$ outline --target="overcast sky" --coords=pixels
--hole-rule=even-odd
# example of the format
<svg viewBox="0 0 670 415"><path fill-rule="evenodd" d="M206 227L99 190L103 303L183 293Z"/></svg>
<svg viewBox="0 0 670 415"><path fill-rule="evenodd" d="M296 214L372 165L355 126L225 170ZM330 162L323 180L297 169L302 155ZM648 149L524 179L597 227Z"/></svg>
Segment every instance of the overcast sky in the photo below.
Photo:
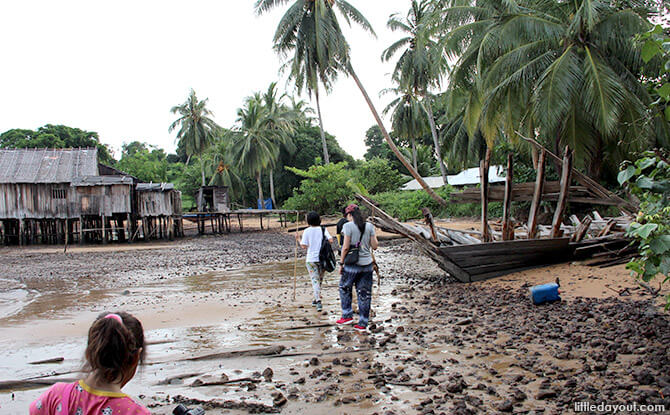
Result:
<svg viewBox="0 0 670 415"><path fill-rule="evenodd" d="M35 129L47 123L62 124L98 132L102 142L110 145L118 158L122 142L144 141L172 152L176 148L174 134L168 133L168 127L176 117L169 111L171 107L185 101L190 88L194 88L200 98L207 98L215 119L223 127L231 127L236 117L236 110L252 92L266 89L270 82L278 80L281 89L286 88L286 79L279 79L280 60L272 50L272 36L285 7L258 18L254 12L254 0L119 0L111 2L84 0L22 0L0 2L0 35L3 61L0 79L0 132L15 128ZM391 97L379 98L379 91L390 86L392 64L380 62L381 52L402 34L388 31L386 23L390 14L408 11L410 0L350 0L370 21L378 35L377 40L359 29L346 29L345 33L351 45L353 63L361 80L381 111ZM375 121L352 79L341 77L331 95L321 98L325 129L335 135L343 149L360 159L365 151L364 133Z"/></svg>

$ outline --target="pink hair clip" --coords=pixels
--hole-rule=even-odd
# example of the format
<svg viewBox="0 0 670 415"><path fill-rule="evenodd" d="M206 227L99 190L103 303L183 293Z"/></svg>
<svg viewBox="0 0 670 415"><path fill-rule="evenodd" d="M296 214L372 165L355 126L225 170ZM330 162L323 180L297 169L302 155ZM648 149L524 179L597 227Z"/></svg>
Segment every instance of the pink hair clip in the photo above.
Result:
<svg viewBox="0 0 670 415"><path fill-rule="evenodd" d="M110 313L111 314L107 314L104 318L110 318L115 320L122 324L123 324L123 320L122 319L118 314Z"/></svg>

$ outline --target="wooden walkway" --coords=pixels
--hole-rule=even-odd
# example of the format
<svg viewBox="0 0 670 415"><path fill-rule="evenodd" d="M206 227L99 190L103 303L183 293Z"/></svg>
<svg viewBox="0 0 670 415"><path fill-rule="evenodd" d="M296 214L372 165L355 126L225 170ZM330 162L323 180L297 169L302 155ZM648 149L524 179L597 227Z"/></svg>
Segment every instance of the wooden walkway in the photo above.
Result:
<svg viewBox="0 0 670 415"><path fill-rule="evenodd" d="M239 232L244 232L244 217L254 217L258 218L261 231L265 229L263 219L269 216L275 216L279 218L280 228L288 228L289 221L295 217L300 221L304 211L288 210L279 210L275 209L271 210L255 209L241 209L237 210L224 212L188 212L183 215L183 219L197 224L198 234L206 234L210 229L212 234L220 234L231 233L234 227L233 225L236 221ZM266 218L266 223L268 230L270 222Z"/></svg>

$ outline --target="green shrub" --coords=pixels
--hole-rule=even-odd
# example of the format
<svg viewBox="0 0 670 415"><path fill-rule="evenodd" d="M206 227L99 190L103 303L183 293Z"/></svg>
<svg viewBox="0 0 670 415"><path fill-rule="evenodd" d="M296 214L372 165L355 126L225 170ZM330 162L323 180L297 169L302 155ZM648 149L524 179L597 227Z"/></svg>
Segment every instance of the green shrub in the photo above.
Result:
<svg viewBox="0 0 670 415"><path fill-rule="evenodd" d="M446 207L441 206L435 201L423 190L418 190L414 191L388 192L375 195L373 199L380 204L380 208L390 215L403 221L422 218L421 208L428 206L435 217L472 217L477 218L481 216L481 207L479 203L451 203ZM490 217L498 217L502 215L502 203L498 202L489 203L488 213ZM449 186L435 190L436 193L448 201L449 194L455 190Z"/></svg>
<svg viewBox="0 0 670 415"><path fill-rule="evenodd" d="M400 186L407 181L398 171L392 168L388 160L379 158L374 158L368 161L361 161L354 172L354 177L369 193L374 194L385 192L398 190Z"/></svg>
<svg viewBox="0 0 670 415"><path fill-rule="evenodd" d="M325 165L313 165L307 171L287 166L286 169L303 178L298 189L294 190L293 195L284 202L284 208L291 210L313 210L321 214L329 214L339 212L342 206L354 197L354 191L349 185L352 174L347 168L347 162L342 162Z"/></svg>

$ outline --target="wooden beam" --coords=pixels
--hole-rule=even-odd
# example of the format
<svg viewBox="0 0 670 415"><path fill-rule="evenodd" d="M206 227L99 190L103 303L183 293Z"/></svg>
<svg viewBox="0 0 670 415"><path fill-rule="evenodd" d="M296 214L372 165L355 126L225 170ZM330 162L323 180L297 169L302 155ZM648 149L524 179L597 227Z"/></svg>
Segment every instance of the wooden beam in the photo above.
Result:
<svg viewBox="0 0 670 415"><path fill-rule="evenodd" d="M572 242L581 242L584 238L589 229L592 222L592 221L591 217L587 216L581 221L581 222L572 238Z"/></svg>
<svg viewBox="0 0 670 415"><path fill-rule="evenodd" d="M436 233L435 228L433 217L431 212L429 208L426 207L422 208L422 214L423 214L425 219L425 223L429 226L431 233L432 240L438 245L440 244L440 241Z"/></svg>
<svg viewBox="0 0 670 415"><path fill-rule="evenodd" d="M514 240L514 228L510 221L513 187L512 188L513 180L513 158L512 153L508 154L506 179L504 203L503 210L503 217L502 232L503 240Z"/></svg>
<svg viewBox="0 0 670 415"><path fill-rule="evenodd" d="M480 161L481 195L481 216L482 238L482 242L488 242L492 241L491 231L488 224L488 200L489 174L488 176L490 162L491 152L490 148L487 148L485 159Z"/></svg>
<svg viewBox="0 0 670 415"><path fill-rule="evenodd" d="M617 206L629 213L634 213L639 210L639 206L632 202L624 199L609 191L594 180L573 168L572 174L573 174L576 181L588 188L599 197L603 199L613 199L618 202ZM560 161L559 157L548 150L540 144L534 139L525 137L517 132L517 134L524 140L544 151L556 161Z"/></svg>
<svg viewBox="0 0 670 415"><path fill-rule="evenodd" d="M537 173L533 198L529 214L528 229L528 239L534 239L537 235L538 216L544 185L546 154L545 150L542 150L539 156L538 163Z"/></svg>
<svg viewBox="0 0 670 415"><path fill-rule="evenodd" d="M560 228L567 204L570 183L572 176L572 165L573 153L567 146L566 147L562 164L561 181L561 189L555 213L552 223L551 239L560 237Z"/></svg>

